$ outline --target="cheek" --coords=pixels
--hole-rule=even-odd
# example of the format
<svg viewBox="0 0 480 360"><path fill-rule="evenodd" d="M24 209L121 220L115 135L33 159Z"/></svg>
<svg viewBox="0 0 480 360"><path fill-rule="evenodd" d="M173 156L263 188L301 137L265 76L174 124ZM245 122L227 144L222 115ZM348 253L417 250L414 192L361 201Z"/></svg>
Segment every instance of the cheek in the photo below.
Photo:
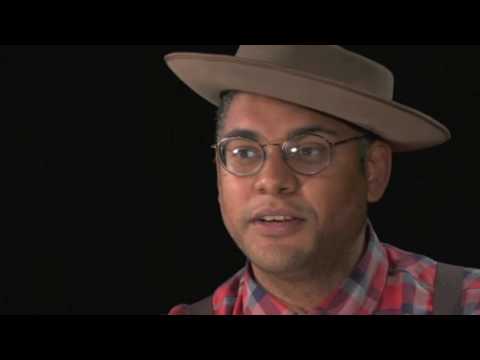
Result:
<svg viewBox="0 0 480 360"><path fill-rule="evenodd" d="M218 199L222 215L226 226L230 229L243 217L243 210L248 198L248 193L245 184L241 184L229 175L220 171L217 181L219 195Z"/></svg>
<svg viewBox="0 0 480 360"><path fill-rule="evenodd" d="M365 211L367 202L366 182L361 179L360 175L350 174L348 176L340 178L320 179L305 184L304 189L304 197L313 209L319 225L331 224L339 222L344 223L349 221L349 219L360 214ZM346 181L339 179L349 179Z"/></svg>

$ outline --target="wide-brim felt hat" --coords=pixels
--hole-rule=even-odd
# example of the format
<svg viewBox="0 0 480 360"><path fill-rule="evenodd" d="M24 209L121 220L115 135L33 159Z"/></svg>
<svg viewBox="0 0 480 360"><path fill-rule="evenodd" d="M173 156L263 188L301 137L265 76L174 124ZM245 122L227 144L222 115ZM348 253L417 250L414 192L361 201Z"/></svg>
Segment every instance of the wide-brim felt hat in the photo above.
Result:
<svg viewBox="0 0 480 360"><path fill-rule="evenodd" d="M221 101L221 94L225 91L233 90L267 96L292 103L336 117L371 132L389 143L394 151L399 152L413 151L432 147L449 141L451 137L450 131L443 125L428 115L393 100L394 90L394 75L386 67L374 61L335 45L241 45L235 56L195 53L174 53L166 55L165 60L170 69L188 86L199 95L217 107Z"/></svg>

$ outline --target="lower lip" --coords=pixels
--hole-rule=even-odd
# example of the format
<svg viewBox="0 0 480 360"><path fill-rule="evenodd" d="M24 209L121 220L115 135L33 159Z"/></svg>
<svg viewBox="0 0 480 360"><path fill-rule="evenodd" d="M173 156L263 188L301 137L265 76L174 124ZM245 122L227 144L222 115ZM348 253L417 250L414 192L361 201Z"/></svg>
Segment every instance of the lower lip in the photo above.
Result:
<svg viewBox="0 0 480 360"><path fill-rule="evenodd" d="M298 232L302 227L305 222L304 220L296 219L296 220L281 222L272 222L254 221L252 224L254 228L260 235L268 237L283 237L290 236Z"/></svg>

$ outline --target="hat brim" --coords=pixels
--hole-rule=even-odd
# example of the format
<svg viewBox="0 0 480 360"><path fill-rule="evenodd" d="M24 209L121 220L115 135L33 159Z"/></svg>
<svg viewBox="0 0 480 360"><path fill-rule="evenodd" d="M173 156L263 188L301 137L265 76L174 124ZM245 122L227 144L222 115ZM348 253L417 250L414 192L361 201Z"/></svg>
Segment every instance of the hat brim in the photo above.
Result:
<svg viewBox="0 0 480 360"><path fill-rule="evenodd" d="M427 115L404 105L363 92L334 81L272 64L229 56L192 53L174 53L166 56L165 61L172 71L188 86L199 95L217 107L221 100L220 96L223 91L234 90L268 96L299 105L337 117L372 132L390 143L393 151L398 152L414 151L429 148L449 141L451 137L450 131L444 126Z"/></svg>

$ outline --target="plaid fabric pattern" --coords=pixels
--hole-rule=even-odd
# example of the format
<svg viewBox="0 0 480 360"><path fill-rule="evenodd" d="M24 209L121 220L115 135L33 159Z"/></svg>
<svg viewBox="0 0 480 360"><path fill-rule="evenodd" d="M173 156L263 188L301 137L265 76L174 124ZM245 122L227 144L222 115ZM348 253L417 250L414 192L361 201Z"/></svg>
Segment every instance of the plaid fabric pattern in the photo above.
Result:
<svg viewBox="0 0 480 360"><path fill-rule="evenodd" d="M390 245L381 243L371 225L369 225L369 243L366 252L348 279L317 308L307 314L300 314L290 311L286 305L263 289L255 280L249 264L218 288L213 295L214 313L218 315L431 315L433 310L433 297L437 263L429 258L401 250ZM463 305L465 315L480 315L480 270L465 269ZM178 305L169 312L170 315L181 315L186 313L188 305Z"/></svg>

